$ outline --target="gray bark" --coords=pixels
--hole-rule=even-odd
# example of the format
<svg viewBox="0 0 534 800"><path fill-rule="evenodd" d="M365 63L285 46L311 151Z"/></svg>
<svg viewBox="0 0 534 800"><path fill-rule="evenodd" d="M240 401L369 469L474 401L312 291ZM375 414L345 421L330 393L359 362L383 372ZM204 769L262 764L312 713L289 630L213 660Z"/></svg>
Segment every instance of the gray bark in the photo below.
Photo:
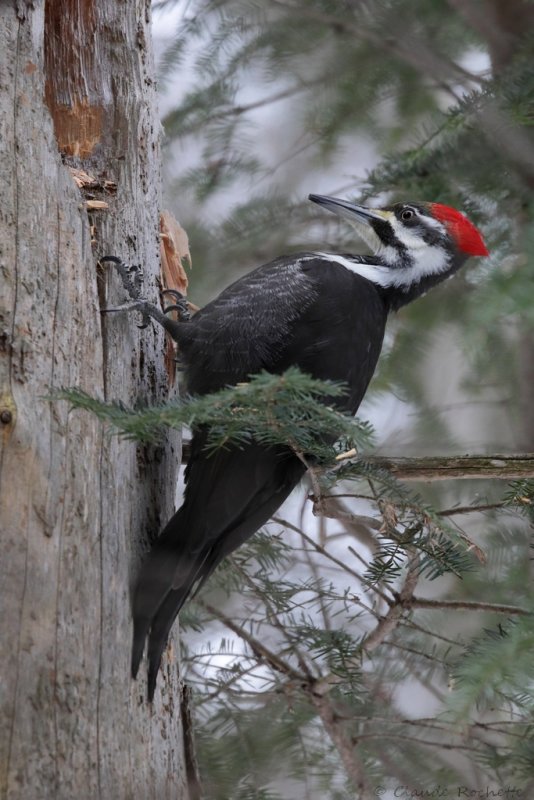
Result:
<svg viewBox="0 0 534 800"><path fill-rule="evenodd" d="M169 391L163 360L164 340L159 330L138 331L130 318L101 316L99 307L126 299L119 281L112 273L97 275L96 258L108 252L145 265L145 294L157 302L158 214L160 207L159 147L148 0L3 1L0 6L0 577L0 798L4 800L48 798L186 798L177 643L169 647L153 709L144 702L144 675L135 685L129 675L131 630L130 589L148 536L155 536L172 511L180 441L170 439L164 448L152 449L109 437L94 418L43 398L54 387L77 386L104 397L135 403L165 399ZM86 200L67 169L68 161L96 176L101 188L94 195L109 207L88 216Z"/></svg>

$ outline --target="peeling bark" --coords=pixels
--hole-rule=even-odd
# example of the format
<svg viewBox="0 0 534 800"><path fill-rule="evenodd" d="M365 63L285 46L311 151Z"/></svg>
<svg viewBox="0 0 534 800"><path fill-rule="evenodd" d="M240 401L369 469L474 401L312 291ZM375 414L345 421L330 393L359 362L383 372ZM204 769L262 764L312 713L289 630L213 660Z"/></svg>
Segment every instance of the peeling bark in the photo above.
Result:
<svg viewBox="0 0 534 800"><path fill-rule="evenodd" d="M131 628L129 591L142 551L172 513L180 440L171 437L164 448L149 448L107 437L95 419L44 399L49 390L68 385L132 403L162 400L169 396L162 333L151 328L140 335L130 319L99 315L101 305L125 300L120 281L111 273L97 275L96 258L109 252L144 265L146 294L157 300L160 190L158 129L149 26L149 2L142 0L31 3L19 1L0 5L0 452L0 646L2 659L0 689L0 799L5 800L109 798L187 798L176 643L169 649L153 709L144 704L144 679L134 685L129 674ZM117 187L105 195L108 209L88 214L86 201L101 195L82 194L66 164L95 175L99 186Z"/></svg>

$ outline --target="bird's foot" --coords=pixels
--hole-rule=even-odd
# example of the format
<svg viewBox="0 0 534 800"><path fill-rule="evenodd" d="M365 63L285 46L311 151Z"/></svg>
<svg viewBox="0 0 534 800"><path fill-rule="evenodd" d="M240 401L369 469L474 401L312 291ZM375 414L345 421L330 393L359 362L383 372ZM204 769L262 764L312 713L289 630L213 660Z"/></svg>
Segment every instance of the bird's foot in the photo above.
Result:
<svg viewBox="0 0 534 800"><path fill-rule="evenodd" d="M164 313L166 314L173 311L177 312L179 321L189 321L192 317L186 297L180 292L174 289L163 289L161 293L164 298L166 295L170 295L174 298L175 303L164 308Z"/></svg>
<svg viewBox="0 0 534 800"><path fill-rule="evenodd" d="M118 257L112 256L105 256L100 259L100 265L108 262L112 263L118 271L124 287L132 301L119 306L102 309L102 313L124 312L139 311L142 316L142 323L136 327L143 329L148 326L150 319L156 320L177 341L181 322L190 320L191 316L186 298L177 290L169 289L162 290L162 296L169 294L177 301L163 310L154 304L141 297L141 291L143 280L143 269L138 265L128 265ZM169 318L167 314L175 310L178 314L178 321Z"/></svg>
<svg viewBox="0 0 534 800"><path fill-rule="evenodd" d="M150 318L153 318L165 327L167 323L171 322L157 306L144 299L140 299L125 303L118 306L101 309L101 313L116 313L138 311L142 314L142 323L136 327L143 329L148 326Z"/></svg>

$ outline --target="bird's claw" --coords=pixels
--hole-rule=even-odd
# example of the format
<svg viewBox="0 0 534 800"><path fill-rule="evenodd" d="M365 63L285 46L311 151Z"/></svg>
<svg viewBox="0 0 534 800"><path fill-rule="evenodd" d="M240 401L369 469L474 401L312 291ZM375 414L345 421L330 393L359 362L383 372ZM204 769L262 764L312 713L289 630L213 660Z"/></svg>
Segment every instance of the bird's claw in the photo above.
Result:
<svg viewBox="0 0 534 800"><path fill-rule="evenodd" d="M131 265L127 264L121 259L115 256L103 256L99 261L100 265L109 262L114 264L121 278L124 288L130 296L132 300L137 300L141 299L141 292L144 276L143 268L139 265Z"/></svg>
<svg viewBox="0 0 534 800"><path fill-rule="evenodd" d="M186 297L180 292L174 289L162 289L161 296L170 295L175 299L175 303L164 308L162 313L166 314L173 311L177 312L179 321L189 321L191 318L191 314Z"/></svg>
<svg viewBox="0 0 534 800"><path fill-rule="evenodd" d="M169 294L173 296L176 302L162 311L154 304L141 297L141 291L143 280L143 269L137 265L128 265L117 256L104 256L98 261L102 265L107 262L112 263L116 268L121 278L124 287L132 301L116 307L102 309L102 313L139 311L142 316L142 323L136 326L140 329L148 327L150 319L154 319L178 342L181 321L188 321L191 317L187 301L179 291L172 289L163 289L162 295ZM178 322L166 316L169 311L177 311L179 318Z"/></svg>
<svg viewBox="0 0 534 800"><path fill-rule="evenodd" d="M170 288L166 288L161 291L162 296L168 294L174 297L175 300L177 301L185 299L183 293L175 289Z"/></svg>
<svg viewBox="0 0 534 800"><path fill-rule="evenodd" d="M143 322L139 325L136 326L141 329L148 327L150 318L153 314L151 312L154 308L152 304L145 300L139 299L132 302L123 304L119 306L101 309L101 313L125 312L138 311L142 314Z"/></svg>
<svg viewBox="0 0 534 800"><path fill-rule="evenodd" d="M169 312L176 311L178 314L178 319L181 321L189 321L191 318L191 314L188 307L187 302L184 297L183 303L174 304L169 306L165 307L163 313L168 314Z"/></svg>

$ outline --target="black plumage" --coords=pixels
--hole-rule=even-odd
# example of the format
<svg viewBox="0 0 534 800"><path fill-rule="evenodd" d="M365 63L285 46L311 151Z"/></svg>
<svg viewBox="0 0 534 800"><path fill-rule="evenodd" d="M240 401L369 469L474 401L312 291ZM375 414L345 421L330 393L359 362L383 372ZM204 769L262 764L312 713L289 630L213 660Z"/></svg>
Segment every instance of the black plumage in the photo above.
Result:
<svg viewBox="0 0 534 800"><path fill-rule="evenodd" d="M375 257L303 253L277 259L241 278L187 322L169 323L156 308L139 302L133 306L158 319L176 339L186 368L187 387L190 394L205 394L245 380L260 369L280 374L293 365L316 378L346 382L349 392L334 401L339 409L355 414L363 398L380 354L388 312L410 301L457 270L468 256L458 244L468 238L470 254L486 254L479 232L457 211L439 206L442 217L449 212L460 233L449 234L447 224L433 218L427 205L394 206L384 210L367 209L331 198L311 197L317 202L345 216L352 214L357 223L369 230L366 237L373 245L376 240ZM253 444L205 453L207 430L194 430L183 504L168 523L142 566L133 597L134 636L131 672L136 676L148 636L148 696L152 699L161 658L172 623L188 596L208 578L220 561L258 530L273 514L302 478L305 467L288 446L267 447Z"/></svg>
<svg viewBox="0 0 534 800"><path fill-rule="evenodd" d="M191 321L181 324L178 336L181 354L186 364L187 389L192 394L204 394L247 379L248 375L264 369L278 374L295 365L314 377L347 382L350 392L336 401L339 409L356 413L371 378L381 349L388 308L387 296L369 281L339 265L308 253L288 258L282 258L260 268L228 287L219 297L196 314ZM265 524L302 478L305 467L288 447L267 448L254 444L217 451L208 457L203 450L207 432L195 430L187 469L184 503L165 528L142 567L134 597L134 641L132 669L136 675L148 634L149 697L153 696L161 656L173 621L195 584L206 579L221 560Z"/></svg>

